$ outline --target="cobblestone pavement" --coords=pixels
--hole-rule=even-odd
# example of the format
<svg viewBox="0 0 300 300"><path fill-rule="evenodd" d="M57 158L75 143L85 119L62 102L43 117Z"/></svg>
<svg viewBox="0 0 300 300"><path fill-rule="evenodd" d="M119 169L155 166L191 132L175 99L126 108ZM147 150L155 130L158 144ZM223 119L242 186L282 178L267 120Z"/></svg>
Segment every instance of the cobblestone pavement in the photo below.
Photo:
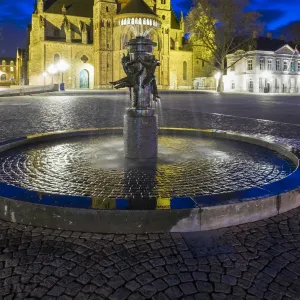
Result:
<svg viewBox="0 0 300 300"><path fill-rule="evenodd" d="M66 300L73 299L196 299L204 300L239 299L300 300L300 209L296 209L282 215L262 221L210 232L182 234L117 235L107 234L97 234L62 231L26 226L0 221L0 298L5 300L20 299ZM118 100L112 96L110 101L105 99L77 97L51 97L44 99L40 97L24 97L0 101L0 140L30 133L80 128L122 125L122 116L126 101ZM188 109L183 104L182 108L172 109L171 105L162 108L160 115L161 126L215 128L246 133L265 137L299 147L300 133L299 126L268 121L205 113L195 111L191 115L191 104ZM279 108L278 115L286 113L288 121L294 122L283 109ZM264 106L257 106L261 116ZM287 104L298 101L293 98Z"/></svg>
<svg viewBox="0 0 300 300"><path fill-rule="evenodd" d="M45 300L94 299L181 299L216 300L239 299L254 300L258 299L279 300L300 299L300 208L290 212L267 220L206 233L129 235L95 234L55 230L19 225L0 221L0 295L1 299L41 299Z"/></svg>

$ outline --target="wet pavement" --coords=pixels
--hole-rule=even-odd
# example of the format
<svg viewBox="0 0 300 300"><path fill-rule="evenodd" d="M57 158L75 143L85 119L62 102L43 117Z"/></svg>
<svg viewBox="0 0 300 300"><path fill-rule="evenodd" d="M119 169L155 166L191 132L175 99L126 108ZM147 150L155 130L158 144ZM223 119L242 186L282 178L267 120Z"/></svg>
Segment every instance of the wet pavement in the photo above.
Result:
<svg viewBox="0 0 300 300"><path fill-rule="evenodd" d="M300 209L296 209L282 215L262 221L205 233L174 234L122 235L94 234L62 231L26 226L0 221L0 299L62 299L199 299L203 300L234 299L300 300ZM262 136L271 140L286 143L294 147L300 147L300 97L282 97L230 95L220 96L198 93L197 97L193 94L164 94L165 99L160 110L161 125L177 127L214 128ZM62 97L20 97L8 100L0 99L0 140L40 132L94 127L121 126L123 112L127 101L118 95L102 96L98 93L89 93L88 97L71 95ZM255 115L262 120L254 120Z"/></svg>
<svg viewBox="0 0 300 300"><path fill-rule="evenodd" d="M159 137L158 154L158 160L138 161L124 158L124 142L121 134L113 137L101 136L62 139L14 148L0 155L0 181L16 186L47 193L93 197L93 208L103 208L103 204L117 198L126 199L136 202L140 202L137 207L141 209L163 209L170 208L170 204L162 206L161 199L169 199L173 197L190 197L231 192L262 186L283 179L294 171L296 167L292 161L270 150L255 145L229 140L185 136L183 132L179 136L163 135Z"/></svg>

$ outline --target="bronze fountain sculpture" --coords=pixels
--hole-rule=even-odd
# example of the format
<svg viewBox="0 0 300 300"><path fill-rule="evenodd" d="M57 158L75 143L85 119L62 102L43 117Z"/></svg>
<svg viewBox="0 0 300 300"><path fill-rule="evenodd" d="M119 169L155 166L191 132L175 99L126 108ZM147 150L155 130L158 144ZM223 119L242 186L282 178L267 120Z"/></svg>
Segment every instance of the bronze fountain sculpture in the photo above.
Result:
<svg viewBox="0 0 300 300"><path fill-rule="evenodd" d="M117 81L110 83L117 89L128 87L130 92L131 106L127 111L124 120L124 131L125 157L129 158L144 159L154 159L157 157L158 127L157 116L152 106L152 101L158 102L159 98L155 74L155 70L161 64L152 53L153 47L157 45L151 40L143 36L138 36L127 43L129 50L126 56L123 53L122 64L124 71L127 76Z"/></svg>

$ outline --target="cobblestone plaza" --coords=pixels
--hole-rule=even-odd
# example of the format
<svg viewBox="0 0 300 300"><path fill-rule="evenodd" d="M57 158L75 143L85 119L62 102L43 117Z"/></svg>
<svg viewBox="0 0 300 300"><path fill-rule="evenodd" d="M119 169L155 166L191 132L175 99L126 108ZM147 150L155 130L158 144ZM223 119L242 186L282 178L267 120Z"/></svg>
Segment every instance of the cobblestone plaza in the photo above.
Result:
<svg viewBox="0 0 300 300"><path fill-rule="evenodd" d="M300 299L300 209L296 209L284 214L261 221L224 229L202 233L126 235L96 234L54 230L21 225L0 221L0 299L177 299L269 299ZM212 128L253 135L300 148L300 97L284 97L203 94L199 93L162 93L162 104L158 108L160 125L169 127ZM0 141L10 138L29 134L72 129L122 126L127 97L125 93L92 92L84 93L69 92L62 96L58 94L9 98L0 98Z"/></svg>

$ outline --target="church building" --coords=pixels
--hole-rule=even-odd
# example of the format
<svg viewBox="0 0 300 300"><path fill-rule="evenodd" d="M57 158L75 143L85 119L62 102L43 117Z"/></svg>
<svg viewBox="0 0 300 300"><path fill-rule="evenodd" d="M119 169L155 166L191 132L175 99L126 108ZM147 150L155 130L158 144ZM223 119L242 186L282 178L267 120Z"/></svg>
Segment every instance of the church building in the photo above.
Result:
<svg viewBox="0 0 300 300"><path fill-rule="evenodd" d="M156 58L160 60L161 65L157 70L156 75L159 88L170 89L185 89L191 87L194 77L200 76L203 65L197 60L199 48L193 47L186 43L183 16L178 20L172 8L170 0L120 0L38 0L33 14L29 33L28 58L28 77L30 85L36 85L58 83L62 81L62 76L67 88L88 88L92 89L111 88L109 82L117 80L125 76L120 62L123 54L127 54L126 42L137 35L134 26L124 26L124 22L119 20L138 18L138 22L151 22L151 14L159 21L159 26L148 32L147 36L157 43L154 52ZM53 74L46 73L51 65L56 64L62 59L68 64L68 68L62 73L58 71Z"/></svg>

